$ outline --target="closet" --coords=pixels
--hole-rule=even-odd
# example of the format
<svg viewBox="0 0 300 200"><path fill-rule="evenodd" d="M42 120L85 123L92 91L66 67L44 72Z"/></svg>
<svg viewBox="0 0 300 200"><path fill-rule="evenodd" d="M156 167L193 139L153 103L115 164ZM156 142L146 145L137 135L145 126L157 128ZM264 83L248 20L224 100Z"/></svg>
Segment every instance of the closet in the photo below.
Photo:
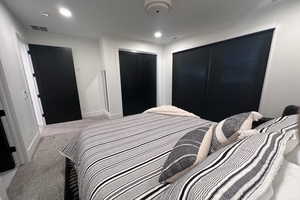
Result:
<svg viewBox="0 0 300 200"><path fill-rule="evenodd" d="M272 41L274 29L264 31L232 39L176 53L173 54L173 73L172 104L201 116L202 118L214 121L219 121L234 114L255 110L258 111L270 49Z"/></svg>
<svg viewBox="0 0 300 200"><path fill-rule="evenodd" d="M41 100L43 110L46 123L51 124L80 120L82 119L81 110L76 79L74 64L73 59L72 49L64 47L59 47L29 44L29 52L32 60L34 71L33 75L36 79L39 92L38 96Z"/></svg>
<svg viewBox="0 0 300 200"><path fill-rule="evenodd" d="M141 113L150 108L156 107L157 103L157 66L156 67L157 60L156 55L144 53L140 53L124 51L119 51L120 70L122 97L123 114L124 116L136 114Z"/></svg>

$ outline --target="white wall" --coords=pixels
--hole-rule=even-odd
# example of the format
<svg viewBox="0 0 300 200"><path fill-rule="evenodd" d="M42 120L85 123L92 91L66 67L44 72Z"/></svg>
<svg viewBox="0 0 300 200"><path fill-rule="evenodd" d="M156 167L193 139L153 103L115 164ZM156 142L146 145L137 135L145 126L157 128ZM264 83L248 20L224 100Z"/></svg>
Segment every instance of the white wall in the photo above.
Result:
<svg viewBox="0 0 300 200"><path fill-rule="evenodd" d="M34 116L32 105L29 98L25 95L26 91L28 93L27 87L22 68L19 51L17 44L17 33L22 37L24 35L21 27L8 10L1 2L0 4L0 42L1 46L0 51L0 59L2 63L0 67L0 74L1 82L5 91L5 97L7 101L6 106L10 121L13 129L13 133L17 138L14 142L18 144L17 149L22 156L21 157L26 160L21 161L29 160L34 150L39 138L38 128L36 120Z"/></svg>
<svg viewBox="0 0 300 200"><path fill-rule="evenodd" d="M271 7L266 7L259 11L241 19L239 23L225 30L224 29L203 35L199 35L178 41L172 44L168 45L164 48L164 65L165 71L164 75L166 96L166 102L170 104L172 100L172 53L212 43L263 30L276 27L267 71L261 100L260 111L265 115L269 116L280 115L286 105L293 104L300 105L300 55L300 2L297 0L287 0L279 3L274 3Z"/></svg>
<svg viewBox="0 0 300 200"><path fill-rule="evenodd" d="M50 33L46 33L34 31L28 31L26 35L28 43L35 44L54 46L65 47L72 48L73 57L78 90L79 94L80 103L83 117L87 117L99 115L103 114L105 109L103 90L102 82L101 77L101 71L103 67L102 61L100 57L100 52L98 40L94 40L77 37L68 36L60 34Z"/></svg>
<svg viewBox="0 0 300 200"><path fill-rule="evenodd" d="M164 93L162 84L165 82L162 79L163 70L162 61L162 47L158 45L148 43L139 41L134 41L122 38L108 36L104 36L100 39L99 44L101 45L103 60L104 58L104 65L106 70L107 78L108 95L109 103L109 109L111 117L119 117L123 115L122 104L121 83L120 78L119 49L124 50L137 51L155 54L157 55L157 104L160 105L165 104L163 96Z"/></svg>

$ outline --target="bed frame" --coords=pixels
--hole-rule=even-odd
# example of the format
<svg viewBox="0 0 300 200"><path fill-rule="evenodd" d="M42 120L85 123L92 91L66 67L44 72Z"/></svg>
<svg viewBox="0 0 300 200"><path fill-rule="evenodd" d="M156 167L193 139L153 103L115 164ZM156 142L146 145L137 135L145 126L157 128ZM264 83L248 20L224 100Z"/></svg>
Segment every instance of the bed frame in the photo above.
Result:
<svg viewBox="0 0 300 200"><path fill-rule="evenodd" d="M77 174L73 164L70 160L66 158L65 165L65 188L64 199L67 200L79 200L79 194L78 185Z"/></svg>

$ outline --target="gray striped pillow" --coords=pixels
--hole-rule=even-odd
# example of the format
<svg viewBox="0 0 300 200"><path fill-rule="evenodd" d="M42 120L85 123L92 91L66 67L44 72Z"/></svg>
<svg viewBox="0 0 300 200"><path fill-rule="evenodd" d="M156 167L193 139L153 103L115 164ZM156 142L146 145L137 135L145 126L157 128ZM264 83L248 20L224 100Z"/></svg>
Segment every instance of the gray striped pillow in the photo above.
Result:
<svg viewBox="0 0 300 200"><path fill-rule="evenodd" d="M252 125L253 121L257 121L263 117L260 113L256 112L248 112L246 113L241 113L225 119L217 124L213 129L213 133L211 149L210 151L211 153L216 151L229 144L234 142L239 138L249 136L249 135L257 133L257 131L256 130L252 130Z"/></svg>
<svg viewBox="0 0 300 200"><path fill-rule="evenodd" d="M187 172L193 167L206 158L209 152L212 136L212 126L206 126L192 131L186 134L177 142L163 166L162 172L158 181L162 183L164 182L171 183L175 181Z"/></svg>

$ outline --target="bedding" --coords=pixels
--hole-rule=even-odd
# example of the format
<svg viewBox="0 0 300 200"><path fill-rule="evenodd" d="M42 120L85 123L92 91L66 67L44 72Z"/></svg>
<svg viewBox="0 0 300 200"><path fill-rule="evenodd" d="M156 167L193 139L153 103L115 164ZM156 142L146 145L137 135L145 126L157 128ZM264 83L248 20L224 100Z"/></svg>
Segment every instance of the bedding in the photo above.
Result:
<svg viewBox="0 0 300 200"><path fill-rule="evenodd" d="M194 114L181 109L174 106L168 105L164 105L166 106L161 106L149 109L144 112L145 113L154 113L168 115L181 116L190 117L194 117L198 118L200 117Z"/></svg>
<svg viewBox="0 0 300 200"><path fill-rule="evenodd" d="M300 166L300 146L299 144L296 148L286 155L286 160L290 162ZM299 143L299 140L298 141Z"/></svg>
<svg viewBox="0 0 300 200"><path fill-rule="evenodd" d="M212 135L213 126L209 127L205 127L199 128L190 132L186 134L181 138L179 140L174 147L171 152L164 164L159 180L159 182L166 182L170 183L174 182L188 171L206 158L210 150Z"/></svg>
<svg viewBox="0 0 300 200"><path fill-rule="evenodd" d="M66 146L62 151L65 156L72 159L77 170L80 200L127 199L141 199L149 195L149 198L157 195L167 188L161 188L162 184L158 182L162 167L168 155L178 140L187 133L200 127L209 126L211 122L198 118L192 117L164 115L153 113L145 113L110 121L92 126L84 130L82 134L75 140Z"/></svg>
<svg viewBox="0 0 300 200"><path fill-rule="evenodd" d="M73 161L78 175L79 194L81 200L102 200L147 199L161 200L186 199L191 200L214 199L257 199L267 190L282 162L283 152L286 148L287 143L292 136L292 131L296 126L293 120L286 118L275 120L259 127L260 134L240 140L223 148L212 154L205 160L184 175L173 184L159 184L159 178L163 165L174 146L180 138L189 132L201 127L210 127L213 123L199 118L193 117L163 115L155 113L144 113L91 126L83 131L81 135L65 147L61 152Z"/></svg>
<svg viewBox="0 0 300 200"><path fill-rule="evenodd" d="M269 199L272 200L285 200L283 199L292 200L299 200L300 198L299 182L300 178L300 166L286 161L285 160L278 174L273 183L273 196Z"/></svg>
<svg viewBox="0 0 300 200"><path fill-rule="evenodd" d="M199 200L210 199L220 200L243 199L250 199L256 200L266 193L268 189L275 177L284 159L284 152L288 143L298 126L293 118L283 118L268 124L268 127L264 127L259 134L249 137L227 146L213 154L172 185L168 185L168 189L162 194L161 199L171 200L172 199L195 199ZM273 131L273 126L282 127L276 131Z"/></svg>
<svg viewBox="0 0 300 200"><path fill-rule="evenodd" d="M257 133L255 130L251 130L252 128L252 122L257 121L263 117L260 113L256 112L248 112L246 113L240 113L225 119L218 123L215 127L213 131L212 144L211 148L211 152L214 152L231 143L236 141L239 137L241 139L248 136L253 135Z"/></svg>

